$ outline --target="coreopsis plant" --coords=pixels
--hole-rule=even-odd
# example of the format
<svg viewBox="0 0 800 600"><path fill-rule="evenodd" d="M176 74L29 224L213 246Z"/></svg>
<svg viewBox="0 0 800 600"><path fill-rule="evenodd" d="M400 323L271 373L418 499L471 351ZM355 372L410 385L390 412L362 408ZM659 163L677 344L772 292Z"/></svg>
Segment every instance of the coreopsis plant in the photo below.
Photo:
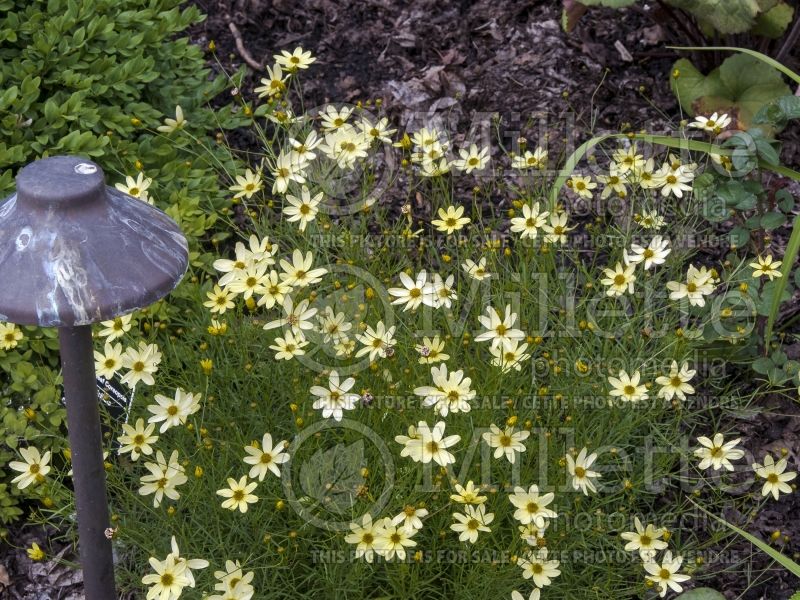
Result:
<svg viewBox="0 0 800 600"><path fill-rule="evenodd" d="M101 325L95 351L98 371L129 384L134 396L125 423L109 422L107 475L116 517L114 542L125 555L123 586L146 597L219 599L301 597L597 598L635 598L678 591L688 578L713 567L680 558L712 545L703 532L671 527L653 482L669 482L672 517L690 510L697 493L710 508L730 502L751 512L752 495L730 496L710 478L742 457L746 439L727 442L707 429L723 409L694 402L701 395L727 394L746 406L735 377L709 378L701 350L724 322L723 309L759 283L770 286L766 249L750 250L747 259L718 261L683 243L677 232L698 224L694 189L708 163L693 153L673 153L628 138L588 168L551 180L547 148L530 144L507 156L467 137L454 151L450 132L433 122L401 130L375 102L304 109L299 97L303 75L316 61L303 47L278 53L253 98L234 97L246 107L264 147L247 168L224 176L237 217L229 223L234 237L218 242L213 276L200 273L175 293L194 305L164 324L145 313ZM68 458L34 456L27 447L14 468L23 493L63 514L69 506ZM754 489L781 501L792 491L790 457L753 464ZM681 470L683 434L699 439L698 469ZM573 558L614 553L630 551L641 566ZM501 187L487 182L493 169L507 179ZM615 507L625 507L626 524L612 518ZM587 205L600 207L588 220L580 215ZM738 319L726 336L741 338ZM164 134L177 137L187 133L174 126ZM652 446L677 450L647 455ZM625 214L605 211L615 201ZM460 177L473 191L462 195Z"/></svg>

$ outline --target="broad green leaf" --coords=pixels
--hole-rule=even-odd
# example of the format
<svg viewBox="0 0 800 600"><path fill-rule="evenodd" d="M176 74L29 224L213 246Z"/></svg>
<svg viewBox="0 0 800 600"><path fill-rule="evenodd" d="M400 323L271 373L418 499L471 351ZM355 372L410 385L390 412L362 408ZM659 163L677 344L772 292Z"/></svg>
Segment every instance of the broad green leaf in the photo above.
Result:
<svg viewBox="0 0 800 600"><path fill-rule="evenodd" d="M757 373L762 374L767 374L775 366L771 358L766 357L762 357L755 360L752 365L752 369Z"/></svg>
<svg viewBox="0 0 800 600"><path fill-rule="evenodd" d="M760 10L757 0L704 0L700 2L696 0L667 0L667 3L682 9L694 16L701 26L709 27L721 33L726 34L742 33L747 31L754 25L755 19Z"/></svg>
<svg viewBox="0 0 800 600"><path fill-rule="evenodd" d="M753 122L755 124L769 124L779 130L784 128L787 124L789 120L800 118L800 97L792 95L788 95L774 100L766 106L762 107L755 116Z"/></svg>
<svg viewBox="0 0 800 600"><path fill-rule="evenodd" d="M770 212L765 214L761 217L760 222L761 227L767 230L774 229L783 225L786 221L786 217L783 213L777 212Z"/></svg>
<svg viewBox="0 0 800 600"><path fill-rule="evenodd" d="M723 183L717 187L716 195L723 200L727 206L741 210L749 210L755 207L757 198L755 194L747 190L742 183L736 180L731 180Z"/></svg>
<svg viewBox="0 0 800 600"><path fill-rule="evenodd" d="M742 227L736 227L730 231L729 236L730 243L732 249L743 247L749 242L750 236L750 232L746 228Z"/></svg>
<svg viewBox="0 0 800 600"><path fill-rule="evenodd" d="M687 47L667 47L671 49L699 51L728 51L746 54L754 57L780 71L792 79L800 85L800 74L793 71L781 63L759 52L745 48L721 46L693 47L689 46Z"/></svg>
<svg viewBox="0 0 800 600"><path fill-rule="evenodd" d="M756 23L750 33L754 35L758 35L774 39L780 38L785 32L789 25L792 21L794 13L794 8L788 4L784 3L779 3L760 15L756 19Z"/></svg>
<svg viewBox="0 0 800 600"><path fill-rule="evenodd" d="M793 209L795 201L793 195L786 189L781 189L776 192L774 197L778 205L781 210L788 213Z"/></svg>
<svg viewBox="0 0 800 600"><path fill-rule="evenodd" d="M725 59L720 67L720 76L724 86L734 99L738 98L752 88L757 87L783 83L780 73L774 69L765 67L757 58L744 54L736 54Z"/></svg>
<svg viewBox="0 0 800 600"><path fill-rule="evenodd" d="M680 59L674 63L670 82L673 93L681 105L691 116L695 115L692 108L693 104L701 97L724 94L724 90L718 88L713 80L705 76L687 59Z"/></svg>
<svg viewBox="0 0 800 600"><path fill-rule="evenodd" d="M761 64L757 58L742 54L738 54L725 59L719 68L704 77L687 59L680 59L674 64L671 82L673 91L684 109L692 115L716 112L725 112L732 113L742 126L748 127L755 114L767 104L792 92L783 81L779 72Z"/></svg>
<svg viewBox="0 0 800 600"><path fill-rule="evenodd" d="M778 165L780 162L779 153L770 141L760 138L755 140L756 149L759 157L769 164L774 165Z"/></svg>

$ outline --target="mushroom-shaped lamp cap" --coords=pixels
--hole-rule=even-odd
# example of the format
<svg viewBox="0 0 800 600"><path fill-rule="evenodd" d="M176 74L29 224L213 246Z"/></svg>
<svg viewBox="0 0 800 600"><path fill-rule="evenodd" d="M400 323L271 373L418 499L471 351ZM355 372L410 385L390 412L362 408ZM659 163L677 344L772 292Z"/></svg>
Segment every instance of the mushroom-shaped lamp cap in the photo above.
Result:
<svg viewBox="0 0 800 600"><path fill-rule="evenodd" d="M60 327L84 325L112 318L149 305L169 293L180 281L188 266L188 252L186 240L175 222L161 211L145 202L105 185L103 172L97 164L81 157L57 156L36 161L23 168L16 178L16 192L0 204L0 320L21 324Z"/></svg>

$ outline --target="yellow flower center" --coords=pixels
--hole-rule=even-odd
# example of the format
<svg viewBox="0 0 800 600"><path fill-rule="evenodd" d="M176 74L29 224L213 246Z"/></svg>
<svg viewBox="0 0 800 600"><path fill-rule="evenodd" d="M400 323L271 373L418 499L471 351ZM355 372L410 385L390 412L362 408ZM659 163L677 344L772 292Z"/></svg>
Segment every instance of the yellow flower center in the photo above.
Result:
<svg viewBox="0 0 800 600"><path fill-rule="evenodd" d="M621 285L625 284L626 280L625 276L622 274L617 274L614 278L614 284L617 285Z"/></svg>
<svg viewBox="0 0 800 600"><path fill-rule="evenodd" d="M160 578L160 582L163 587L170 588L174 581L174 576L170 573L163 573Z"/></svg>
<svg viewBox="0 0 800 600"><path fill-rule="evenodd" d="M538 512L539 511L539 507L537 503L533 502L529 502L526 506L527 511L530 513L534 514Z"/></svg>
<svg viewBox="0 0 800 600"><path fill-rule="evenodd" d="M586 473L586 471L583 467L579 466L576 466L574 470L575 476L578 478L584 478Z"/></svg>

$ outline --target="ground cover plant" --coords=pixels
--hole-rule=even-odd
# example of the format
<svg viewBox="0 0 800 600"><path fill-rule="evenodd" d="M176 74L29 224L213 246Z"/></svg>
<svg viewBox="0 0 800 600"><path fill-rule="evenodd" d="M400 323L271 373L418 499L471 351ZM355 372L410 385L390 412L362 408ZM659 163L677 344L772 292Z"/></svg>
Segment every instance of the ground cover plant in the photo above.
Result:
<svg viewBox="0 0 800 600"><path fill-rule="evenodd" d="M158 206L178 222L189 240L193 264L212 264L211 240L224 240L230 232L215 227L219 211L227 205L226 190L221 187L211 165L231 158L228 153L215 152L215 142L208 132L213 127L227 128L237 125L236 116L224 111L211 111L207 102L225 88L226 79L211 77L201 50L184 39L171 38L203 18L195 7L181 7L178 1L162 1L146 7L137 2L3 1L0 7L0 196L6 198L13 189L13 175L28 162L40 157L66 153L79 154L101 162L110 182L127 193ZM14 333L0 348L0 373L0 535L9 535L6 527L24 515L17 488L9 484L13 474L7 467L22 440L38 438L42 451L61 452L65 445L61 434L65 412L61 403L57 332L25 326L18 344ZM166 113L175 116L176 103L192 113L192 121L180 123L187 134L177 144L155 128ZM180 307L162 302L151 309L148 324L156 327ZM200 153L194 149L200 145L208 150Z"/></svg>
<svg viewBox="0 0 800 600"><path fill-rule="evenodd" d="M778 504L793 500L796 448L752 448L741 435L766 389L795 400L799 381L791 333L775 312L797 284L791 249L784 258L778 229L793 217L792 171L781 166L775 134L793 113L791 100L776 101L769 112L776 125L742 132L736 115L707 112L674 124L668 135L631 134L596 137L570 155L529 126L509 134L502 120L488 116L469 131L449 128L447 114L426 114L399 125L383 102L307 104L302 83L323 61L293 45L275 56L253 93L246 92L241 73L230 73L228 113L249 124L248 139L258 139L258 152L239 153L221 130L213 147L191 129L196 109L169 105L166 120L147 119L136 127L160 146L193 149L206 177L227 192L223 207L206 207L219 232L207 237L184 282L162 306L97 327L96 369L134 397L129 415L105 415L108 473L119 586L129 597L220 599L323 597L368 598L628 598L655 597L716 598L719 574L738 572L745 583L727 597L747 597L748 589L767 578L714 515L722 515L746 531ZM19 449L6 468L33 521L57 525L71 539L70 457L59 422L14 436ZM11 362L36 341L34 332L3 323L0 337ZM51 559L53 552L43 541L26 548L32 560ZM781 550L789 544L778 530L767 542ZM751 367L764 384L742 385Z"/></svg>
<svg viewBox="0 0 800 600"><path fill-rule="evenodd" d="M730 151L707 142L730 125L729 117L716 114L679 126L672 141L630 135L603 145L586 160L569 156L570 169L556 171L545 141L517 137L510 148L491 135L464 136L432 122L397 132L375 104L303 108L301 80L315 58L300 48L279 54L252 99L234 96L264 145L247 170L223 170L235 210L219 214L240 237L216 257L213 276L197 266L172 298L186 308L171 318L167 338L157 341L146 316L134 315L98 327L96 368L133 391L133 407L125 424L108 419L108 472L121 587L151 598L360 597L556 597L573 598L665 596L713 577L717 569L746 567L725 551L726 530L696 526L704 517L694 502L715 513L726 507L751 515L793 490L786 456L747 456L727 415L750 408L754 397L728 376L712 345L750 346L764 289L781 276L779 259L763 246L730 251L730 236L719 236L720 260L708 265L696 255L696 236L713 236L714 206L694 183L730 173ZM17 486L42 505L37 514L55 521L70 514L69 455L40 451L32 438L11 466ZM4 326L8 349L25 340L19 328ZM183 134L176 116L161 132L177 142ZM393 189L403 190L400 206L381 200ZM506 197L511 208L496 210L496 197Z"/></svg>

